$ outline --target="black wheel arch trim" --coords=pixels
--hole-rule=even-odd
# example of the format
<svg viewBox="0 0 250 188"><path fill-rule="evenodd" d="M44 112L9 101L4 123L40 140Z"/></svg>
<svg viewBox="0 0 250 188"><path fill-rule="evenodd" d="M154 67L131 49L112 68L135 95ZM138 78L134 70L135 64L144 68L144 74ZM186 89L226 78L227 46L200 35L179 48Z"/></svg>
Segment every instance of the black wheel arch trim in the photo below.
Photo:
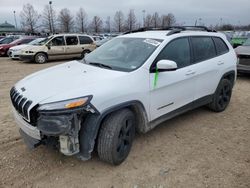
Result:
<svg viewBox="0 0 250 188"><path fill-rule="evenodd" d="M237 74L236 71L231 70L233 71L229 71L225 73L224 73L221 79L221 80L224 79L228 79L232 84L232 86L234 86L236 79Z"/></svg>
<svg viewBox="0 0 250 188"><path fill-rule="evenodd" d="M105 117L115 111L125 108L130 108L133 112L138 113L140 113L139 116L136 116L137 120L137 125L136 127L138 132L146 132L151 129L147 126L149 125L148 120L147 114L144 106L140 101L134 100L130 101L119 104L111 107L107 109L103 112L98 114L98 113L88 115L85 120L82 124L79 135L80 145L80 149L79 158L86 160L90 159L91 158L91 154L94 149L97 137L98 137L99 130L101 126L101 124Z"/></svg>

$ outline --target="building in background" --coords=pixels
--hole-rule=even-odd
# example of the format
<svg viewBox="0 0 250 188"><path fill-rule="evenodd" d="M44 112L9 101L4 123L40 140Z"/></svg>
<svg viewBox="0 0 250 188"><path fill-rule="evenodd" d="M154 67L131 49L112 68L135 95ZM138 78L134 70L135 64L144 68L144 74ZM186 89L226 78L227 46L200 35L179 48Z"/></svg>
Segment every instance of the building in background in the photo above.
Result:
<svg viewBox="0 0 250 188"><path fill-rule="evenodd" d="M6 21L5 22L5 23L0 24L0 35L13 34L20 33L21 31L17 29L14 25L11 24Z"/></svg>

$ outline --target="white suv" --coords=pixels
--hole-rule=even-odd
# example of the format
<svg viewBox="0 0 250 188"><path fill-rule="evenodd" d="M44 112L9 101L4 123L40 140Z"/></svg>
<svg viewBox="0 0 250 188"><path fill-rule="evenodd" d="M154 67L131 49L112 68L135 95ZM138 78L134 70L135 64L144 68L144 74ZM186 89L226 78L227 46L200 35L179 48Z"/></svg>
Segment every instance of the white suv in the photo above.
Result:
<svg viewBox="0 0 250 188"><path fill-rule="evenodd" d="M14 114L22 136L27 145L33 148L41 144L57 146L61 153L69 156L75 155L84 160L90 159L92 151L96 148L99 156L102 160L117 165L124 161L128 155L131 148L135 132L145 133L164 121L187 111L207 104L213 111L220 112L226 109L230 101L232 90L236 77L236 54L224 35L208 30L200 31L180 27L167 30L136 32L118 37L108 42L88 55L81 61L73 61L40 71L29 76L18 82L11 90L10 95L13 105Z"/></svg>

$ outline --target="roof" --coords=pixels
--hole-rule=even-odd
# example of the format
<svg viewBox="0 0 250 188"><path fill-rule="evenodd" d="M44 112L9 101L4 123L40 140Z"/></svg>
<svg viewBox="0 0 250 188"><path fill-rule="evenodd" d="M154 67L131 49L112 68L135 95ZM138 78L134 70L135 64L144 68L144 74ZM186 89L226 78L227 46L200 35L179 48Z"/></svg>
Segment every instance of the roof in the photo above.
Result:
<svg viewBox="0 0 250 188"><path fill-rule="evenodd" d="M14 25L10 24L6 21L5 23L0 24L0 33L10 33L21 32L17 29L16 29Z"/></svg>
<svg viewBox="0 0 250 188"><path fill-rule="evenodd" d="M5 23L0 24L0 28L14 28L15 30L15 26L11 24L9 24L6 20Z"/></svg>
<svg viewBox="0 0 250 188"><path fill-rule="evenodd" d="M84 36L90 36L90 35L78 33L62 33L58 34L50 35L52 36L69 36L76 35L79 36L77 35Z"/></svg>

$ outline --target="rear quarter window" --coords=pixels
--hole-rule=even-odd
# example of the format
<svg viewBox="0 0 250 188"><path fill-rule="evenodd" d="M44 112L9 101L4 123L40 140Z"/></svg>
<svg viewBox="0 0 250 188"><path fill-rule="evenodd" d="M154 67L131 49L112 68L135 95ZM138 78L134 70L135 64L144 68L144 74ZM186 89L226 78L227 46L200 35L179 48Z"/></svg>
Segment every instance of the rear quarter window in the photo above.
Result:
<svg viewBox="0 0 250 188"><path fill-rule="evenodd" d="M86 36L79 36L80 44L92 44L93 42L93 41L90 37Z"/></svg>
<svg viewBox="0 0 250 188"><path fill-rule="evenodd" d="M193 49L194 57L194 61L195 63L207 60L217 56L215 46L213 41L211 37L202 37L198 36L200 37L191 37L191 40Z"/></svg>
<svg viewBox="0 0 250 188"><path fill-rule="evenodd" d="M213 37L214 42L216 47L217 55L221 55L226 53L229 52L229 48L228 47L222 39L218 37Z"/></svg>

